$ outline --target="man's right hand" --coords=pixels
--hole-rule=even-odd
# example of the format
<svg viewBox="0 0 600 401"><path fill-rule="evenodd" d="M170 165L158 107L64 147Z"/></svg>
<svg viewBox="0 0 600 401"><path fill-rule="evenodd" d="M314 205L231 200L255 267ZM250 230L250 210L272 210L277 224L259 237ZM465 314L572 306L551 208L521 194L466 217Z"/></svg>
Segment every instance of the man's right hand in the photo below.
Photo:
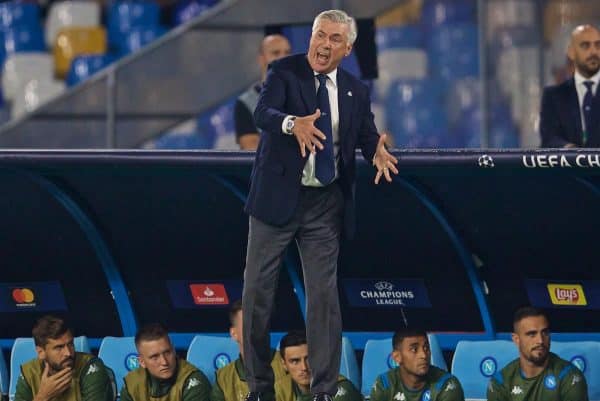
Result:
<svg viewBox="0 0 600 401"><path fill-rule="evenodd" d="M317 150L316 149L322 150L323 146L319 139L325 140L326 136L318 129L314 125L315 121L322 115L318 108L313 114L302 117L296 117L292 131L298 142L302 157L306 157L306 149L308 148L312 154Z"/></svg>
<svg viewBox="0 0 600 401"><path fill-rule="evenodd" d="M34 397L33 401L47 401L59 395L68 389L72 380L72 368L70 367L64 368L53 375L49 375L49 367L48 363L44 363L44 369L42 375L38 393Z"/></svg>

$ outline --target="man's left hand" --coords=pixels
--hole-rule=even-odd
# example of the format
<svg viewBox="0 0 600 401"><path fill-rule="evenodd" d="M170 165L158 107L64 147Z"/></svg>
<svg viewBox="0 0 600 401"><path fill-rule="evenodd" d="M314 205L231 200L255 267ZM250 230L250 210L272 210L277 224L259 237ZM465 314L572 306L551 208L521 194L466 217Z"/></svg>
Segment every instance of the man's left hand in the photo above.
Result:
<svg viewBox="0 0 600 401"><path fill-rule="evenodd" d="M385 145L385 141L388 134L382 134L379 139L375 155L373 159L373 164L377 169L377 173L375 177L374 183L378 184L383 175L387 181L391 183L392 179L390 171L397 175L398 171L395 165L398 163L397 159L386 150Z"/></svg>

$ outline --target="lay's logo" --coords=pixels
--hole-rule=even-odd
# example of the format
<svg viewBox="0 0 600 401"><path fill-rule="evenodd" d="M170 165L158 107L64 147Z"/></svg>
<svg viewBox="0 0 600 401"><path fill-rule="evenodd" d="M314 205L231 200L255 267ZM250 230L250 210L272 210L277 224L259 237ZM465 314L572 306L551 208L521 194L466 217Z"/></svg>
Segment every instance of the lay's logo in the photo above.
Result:
<svg viewBox="0 0 600 401"><path fill-rule="evenodd" d="M587 303L584 291L582 286L578 284L548 284L547 287L551 300L552 304L556 305L571 306L587 306Z"/></svg>

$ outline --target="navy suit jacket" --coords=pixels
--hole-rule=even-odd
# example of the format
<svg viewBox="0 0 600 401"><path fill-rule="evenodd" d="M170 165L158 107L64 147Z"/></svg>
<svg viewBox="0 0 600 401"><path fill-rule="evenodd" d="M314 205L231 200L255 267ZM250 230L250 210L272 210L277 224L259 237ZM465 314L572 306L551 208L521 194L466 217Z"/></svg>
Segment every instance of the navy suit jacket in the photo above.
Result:
<svg viewBox="0 0 600 401"><path fill-rule="evenodd" d="M595 148L600 147L600 97L597 90L593 100L592 110L593 120L592 126L588 130L588 136L587 143L583 145L583 133L580 108L574 78L572 78L558 85L546 87L543 92L540 119L540 131L542 142L542 147L553 147L557 148L562 147L567 143L571 143L575 144L579 147Z"/></svg>
<svg viewBox="0 0 600 401"><path fill-rule="evenodd" d="M300 192L303 169L308 157L302 158L297 140L294 135L287 135L282 132L282 122L287 115L304 116L313 114L317 107L316 88L314 74L304 53L280 59L271 64L254 115L257 126L262 130L251 177L250 191L244 210L252 216L268 224L281 226L290 221L297 206ZM368 87L338 66L337 79L339 115L339 131L340 145L338 159L339 180L344 196L344 226L346 235L351 237L354 231L354 193L356 169L355 164L355 149L360 147L366 160L371 161L375 153L379 137L371 110Z"/></svg>

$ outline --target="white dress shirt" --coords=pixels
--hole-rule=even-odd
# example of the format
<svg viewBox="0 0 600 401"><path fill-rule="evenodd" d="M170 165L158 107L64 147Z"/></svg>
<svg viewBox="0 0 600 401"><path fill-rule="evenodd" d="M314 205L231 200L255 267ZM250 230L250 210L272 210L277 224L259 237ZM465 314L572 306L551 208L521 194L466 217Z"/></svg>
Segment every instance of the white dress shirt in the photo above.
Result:
<svg viewBox="0 0 600 401"><path fill-rule="evenodd" d="M600 79L600 69L595 75L589 78L583 77L577 70L574 75L576 91L578 96L580 115L583 131L586 132L587 128L585 123L585 119L583 109L583 103L585 95L587 92L587 88L584 83L587 81L593 81L592 89L592 93L594 97L597 92L598 86Z"/></svg>
<svg viewBox="0 0 600 401"><path fill-rule="evenodd" d="M326 82L330 107L333 139L335 164L335 179L339 176L338 168L339 146L340 148L339 133L339 114L338 99L337 76L337 68L326 75L328 78ZM307 161L304 167L301 183L305 186L319 187L324 185L315 177L315 157L316 153L310 153ZM286 132L285 127L288 121L292 116L290 115L285 118L282 125L282 133L292 135L294 134ZM314 72L315 92L317 91L320 84L316 76L320 73ZM328 118L326 115L319 118ZM318 148L316 152L320 151Z"/></svg>

